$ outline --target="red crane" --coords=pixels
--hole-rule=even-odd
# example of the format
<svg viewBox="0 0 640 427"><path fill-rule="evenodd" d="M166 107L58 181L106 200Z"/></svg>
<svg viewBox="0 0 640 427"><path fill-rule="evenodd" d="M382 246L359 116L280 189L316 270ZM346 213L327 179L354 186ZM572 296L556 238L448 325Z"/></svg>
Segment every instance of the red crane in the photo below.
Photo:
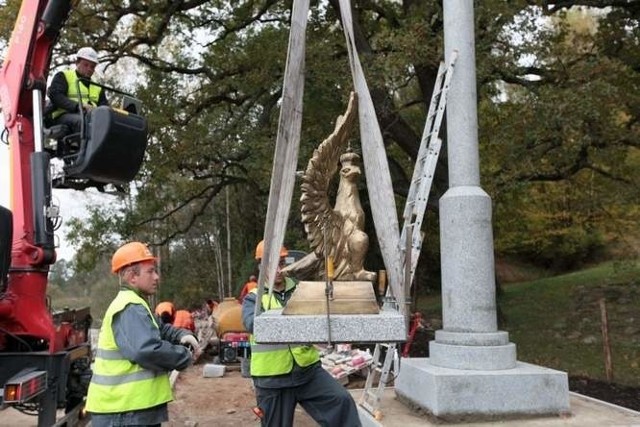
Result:
<svg viewBox="0 0 640 427"><path fill-rule="evenodd" d="M56 261L54 226L57 219L57 209L52 203L51 152L44 148L43 101L53 48L72 9L73 0L23 0L0 73L0 98L10 153L10 209L0 206L0 387L3 391L1 402L26 412L38 413L38 426L50 426L56 424L56 410L62 408L79 413L90 377L91 353L88 332L91 321L88 308L52 313L47 300L47 279L50 266ZM97 107L86 119L91 125L88 131L74 136L78 148L64 159L66 188L84 189L89 186L108 184L121 184L131 181L140 168L146 146L147 132L146 118L110 107ZM114 163L114 157L126 159Z"/></svg>

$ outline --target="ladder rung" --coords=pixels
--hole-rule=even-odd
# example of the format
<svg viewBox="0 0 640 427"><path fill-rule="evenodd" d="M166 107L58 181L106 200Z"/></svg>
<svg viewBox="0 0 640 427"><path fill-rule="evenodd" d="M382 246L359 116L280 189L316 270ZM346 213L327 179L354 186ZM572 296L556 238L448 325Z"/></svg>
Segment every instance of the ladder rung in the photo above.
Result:
<svg viewBox="0 0 640 427"><path fill-rule="evenodd" d="M378 397L374 392L370 391L365 391L365 400L363 401L367 402L366 398L372 398L377 400L378 398Z"/></svg>

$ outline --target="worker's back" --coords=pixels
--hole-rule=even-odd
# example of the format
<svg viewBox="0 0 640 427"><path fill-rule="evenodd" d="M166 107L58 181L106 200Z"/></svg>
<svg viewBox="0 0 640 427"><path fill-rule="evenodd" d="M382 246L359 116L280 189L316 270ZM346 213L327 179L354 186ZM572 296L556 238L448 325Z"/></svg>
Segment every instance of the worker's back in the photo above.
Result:
<svg viewBox="0 0 640 427"><path fill-rule="evenodd" d="M173 321L173 326L179 328L187 329L191 331L195 331L195 326L192 314L186 310L178 310L176 313L174 323Z"/></svg>

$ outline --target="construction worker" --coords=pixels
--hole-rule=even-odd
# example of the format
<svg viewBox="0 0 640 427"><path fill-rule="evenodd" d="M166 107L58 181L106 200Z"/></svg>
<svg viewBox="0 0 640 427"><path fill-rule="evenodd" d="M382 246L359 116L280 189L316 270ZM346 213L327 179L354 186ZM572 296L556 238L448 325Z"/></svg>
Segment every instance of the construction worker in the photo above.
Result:
<svg viewBox="0 0 640 427"><path fill-rule="evenodd" d="M63 124L68 126L71 133L80 132L82 116L80 109L87 113L97 106L108 105L108 101L104 90L99 86L93 84L91 79L99 62L97 53L92 47L84 47L78 50L76 57L75 69L69 69L55 74L48 89L48 96L51 102L53 110L51 117L55 124Z"/></svg>
<svg viewBox="0 0 640 427"><path fill-rule="evenodd" d="M195 332L195 326L193 317L191 313L187 310L177 310L175 316L173 324L174 328L179 328L186 329L192 332Z"/></svg>
<svg viewBox="0 0 640 427"><path fill-rule="evenodd" d="M138 242L132 242L124 245L115 252L112 259L112 272L119 276L120 291L105 312L98 340L93 373L87 395L86 410L91 413L92 427L121 426L158 426L168 420L167 403L173 399L168 371L185 369L198 354L192 354L186 346L191 346L195 352L199 351L197 339L187 331L174 328L170 325L159 323L152 313L145 298L157 292L159 276L156 267L156 260L145 244Z"/></svg>
<svg viewBox="0 0 640 427"><path fill-rule="evenodd" d="M257 288L257 278L255 275L251 275L248 280L244 285L242 289L238 298L239 301L242 302L247 294L252 290Z"/></svg>
<svg viewBox="0 0 640 427"><path fill-rule="evenodd" d="M174 304L169 301L163 301L156 306L155 310L155 314L160 317L161 321L164 323L173 324L175 318L176 312Z"/></svg>
<svg viewBox="0 0 640 427"><path fill-rule="evenodd" d="M256 337L251 335L251 363L250 372L254 382L258 407L253 411L260 416L262 426L292 426L296 404L300 404L315 421L322 426L335 426L348 427L361 425L354 400L344 387L322 368L318 351L313 346L300 344L282 345L256 344ZM289 252L283 246L280 251L280 263L275 276L272 296L270 299L267 288L262 296L261 306L262 310L280 308L286 305L296 286L295 279L283 277L280 271ZM248 293L243 302L242 313L244 325L248 332L253 332L254 312L258 290L255 289ZM260 242L256 248L255 258L259 261L263 255L264 243Z"/></svg>

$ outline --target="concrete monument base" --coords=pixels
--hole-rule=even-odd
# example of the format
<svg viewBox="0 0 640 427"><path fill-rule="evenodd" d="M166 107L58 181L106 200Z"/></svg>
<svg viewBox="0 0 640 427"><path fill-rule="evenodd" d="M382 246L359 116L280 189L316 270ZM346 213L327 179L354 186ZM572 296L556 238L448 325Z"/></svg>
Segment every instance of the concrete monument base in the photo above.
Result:
<svg viewBox="0 0 640 427"><path fill-rule="evenodd" d="M282 309L269 310L256 317L254 321L254 333L257 342L266 344L293 343L326 343L330 336L332 343L374 342L398 342L405 341L407 336L405 316L394 310L381 309L379 314L333 314L329 315L330 329L330 335L328 325L327 315L282 315Z"/></svg>
<svg viewBox="0 0 640 427"><path fill-rule="evenodd" d="M515 416L556 415L570 412L569 402L568 379L566 373L517 361L514 368L501 370L469 370L453 369L434 366L428 358L401 359L400 373L395 383L396 396L426 411L439 418L448 419L457 419L468 416L472 419L488 419L511 418Z"/></svg>

